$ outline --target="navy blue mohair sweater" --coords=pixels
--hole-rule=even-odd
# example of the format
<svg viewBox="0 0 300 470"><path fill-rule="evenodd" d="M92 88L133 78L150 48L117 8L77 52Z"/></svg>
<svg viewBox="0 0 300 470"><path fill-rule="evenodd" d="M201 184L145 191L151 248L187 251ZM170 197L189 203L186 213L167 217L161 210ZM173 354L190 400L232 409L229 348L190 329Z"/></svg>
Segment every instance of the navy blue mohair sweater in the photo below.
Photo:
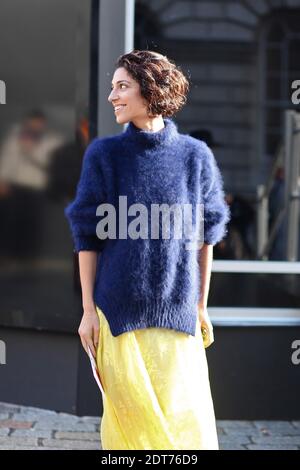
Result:
<svg viewBox="0 0 300 470"><path fill-rule="evenodd" d="M150 327L163 327L195 335L200 289L199 249L186 249L186 239L184 235L176 239L173 235L163 239L159 220L159 238L153 238L149 227L147 237L119 236L119 196L127 196L127 207L141 203L151 212L151 204L191 204L194 212L196 204L204 204L204 243L214 245L227 235L227 223L230 219L230 210L224 199L223 180L212 151L205 143L186 134L179 133L177 126L171 118L164 118L164 129L154 132L139 129L131 121L121 134L92 140L85 151L80 178L75 198L65 209L65 214L69 222L74 243L74 252L85 250L99 252L94 290L94 301L106 316L113 336L117 336L127 331ZM116 211L117 237L99 238L95 228L104 215L96 215L97 206L104 203L112 204ZM139 216L139 211L132 216L128 214L126 227Z"/></svg>

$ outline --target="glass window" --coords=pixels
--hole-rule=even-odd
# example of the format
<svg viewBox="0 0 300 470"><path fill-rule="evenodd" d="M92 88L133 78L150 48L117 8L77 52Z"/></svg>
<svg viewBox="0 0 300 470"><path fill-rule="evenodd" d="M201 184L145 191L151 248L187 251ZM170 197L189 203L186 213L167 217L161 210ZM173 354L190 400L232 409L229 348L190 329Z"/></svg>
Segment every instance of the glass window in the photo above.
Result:
<svg viewBox="0 0 300 470"><path fill-rule="evenodd" d="M0 106L0 279L1 285L0 308L1 322L14 322L19 325L42 326L61 329L77 328L77 319L73 317L79 300L74 294L74 286L78 294L78 278L73 257L73 247L70 233L63 209L74 196L84 150L90 138L90 129L95 129L89 98L91 58L91 33L92 1L66 0L27 0L23 2L15 0L1 0L0 33L1 80L5 81L7 92L6 104Z"/></svg>

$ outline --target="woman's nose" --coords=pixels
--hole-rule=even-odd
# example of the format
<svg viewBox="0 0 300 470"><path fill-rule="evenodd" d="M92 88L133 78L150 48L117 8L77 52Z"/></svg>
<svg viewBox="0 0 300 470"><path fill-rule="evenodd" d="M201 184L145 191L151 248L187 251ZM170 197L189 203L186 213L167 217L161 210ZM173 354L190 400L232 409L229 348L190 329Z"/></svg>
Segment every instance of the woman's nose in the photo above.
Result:
<svg viewBox="0 0 300 470"><path fill-rule="evenodd" d="M114 90L112 90L108 97L108 101L111 102L112 100L117 98L117 96L115 94Z"/></svg>

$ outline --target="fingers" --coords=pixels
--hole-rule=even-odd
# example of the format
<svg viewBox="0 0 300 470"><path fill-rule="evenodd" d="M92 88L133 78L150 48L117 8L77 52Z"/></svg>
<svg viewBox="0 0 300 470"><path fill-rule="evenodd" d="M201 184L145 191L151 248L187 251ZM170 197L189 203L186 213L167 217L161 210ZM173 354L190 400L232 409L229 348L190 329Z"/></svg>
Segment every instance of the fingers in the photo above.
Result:
<svg viewBox="0 0 300 470"><path fill-rule="evenodd" d="M88 347L89 348L94 358L96 358L97 351L99 340L99 334L100 330L99 321L93 317L84 315L81 321L78 331L81 341L83 347L86 353L89 355Z"/></svg>
<svg viewBox="0 0 300 470"><path fill-rule="evenodd" d="M87 344L89 347L94 358L96 358L96 353L94 345L92 340L90 339L87 343Z"/></svg>
<svg viewBox="0 0 300 470"><path fill-rule="evenodd" d="M96 351L98 347L99 337L99 328L94 328L93 336L93 340L95 349Z"/></svg>
<svg viewBox="0 0 300 470"><path fill-rule="evenodd" d="M80 336L82 346L86 353L88 354L88 353L87 345L84 339Z"/></svg>
<svg viewBox="0 0 300 470"><path fill-rule="evenodd" d="M93 340L92 338L88 338L82 335L80 335L81 343L84 349L87 354L88 355L89 355L88 348L89 347L91 352L95 359L96 357L96 349L94 345Z"/></svg>

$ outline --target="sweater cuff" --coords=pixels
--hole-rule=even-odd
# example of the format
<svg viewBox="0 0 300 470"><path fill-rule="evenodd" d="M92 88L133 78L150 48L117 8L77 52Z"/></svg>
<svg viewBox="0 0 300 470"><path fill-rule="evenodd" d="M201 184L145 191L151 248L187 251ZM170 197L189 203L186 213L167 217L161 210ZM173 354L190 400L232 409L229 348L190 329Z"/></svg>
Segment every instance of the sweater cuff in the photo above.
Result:
<svg viewBox="0 0 300 470"><path fill-rule="evenodd" d="M73 251L77 253L80 251L92 251L101 252L103 248L103 247L100 240L95 236L74 236L74 249Z"/></svg>
<svg viewBox="0 0 300 470"><path fill-rule="evenodd" d="M210 231L208 232L204 238L204 243L208 245L215 245L221 241L225 236L228 232L228 230L227 230L222 227L215 227Z"/></svg>
<svg viewBox="0 0 300 470"><path fill-rule="evenodd" d="M214 245L218 243L226 237L228 233L228 223L230 220L230 210L227 204L224 203L222 211L211 214L206 218L204 232L204 243L207 244Z"/></svg>

